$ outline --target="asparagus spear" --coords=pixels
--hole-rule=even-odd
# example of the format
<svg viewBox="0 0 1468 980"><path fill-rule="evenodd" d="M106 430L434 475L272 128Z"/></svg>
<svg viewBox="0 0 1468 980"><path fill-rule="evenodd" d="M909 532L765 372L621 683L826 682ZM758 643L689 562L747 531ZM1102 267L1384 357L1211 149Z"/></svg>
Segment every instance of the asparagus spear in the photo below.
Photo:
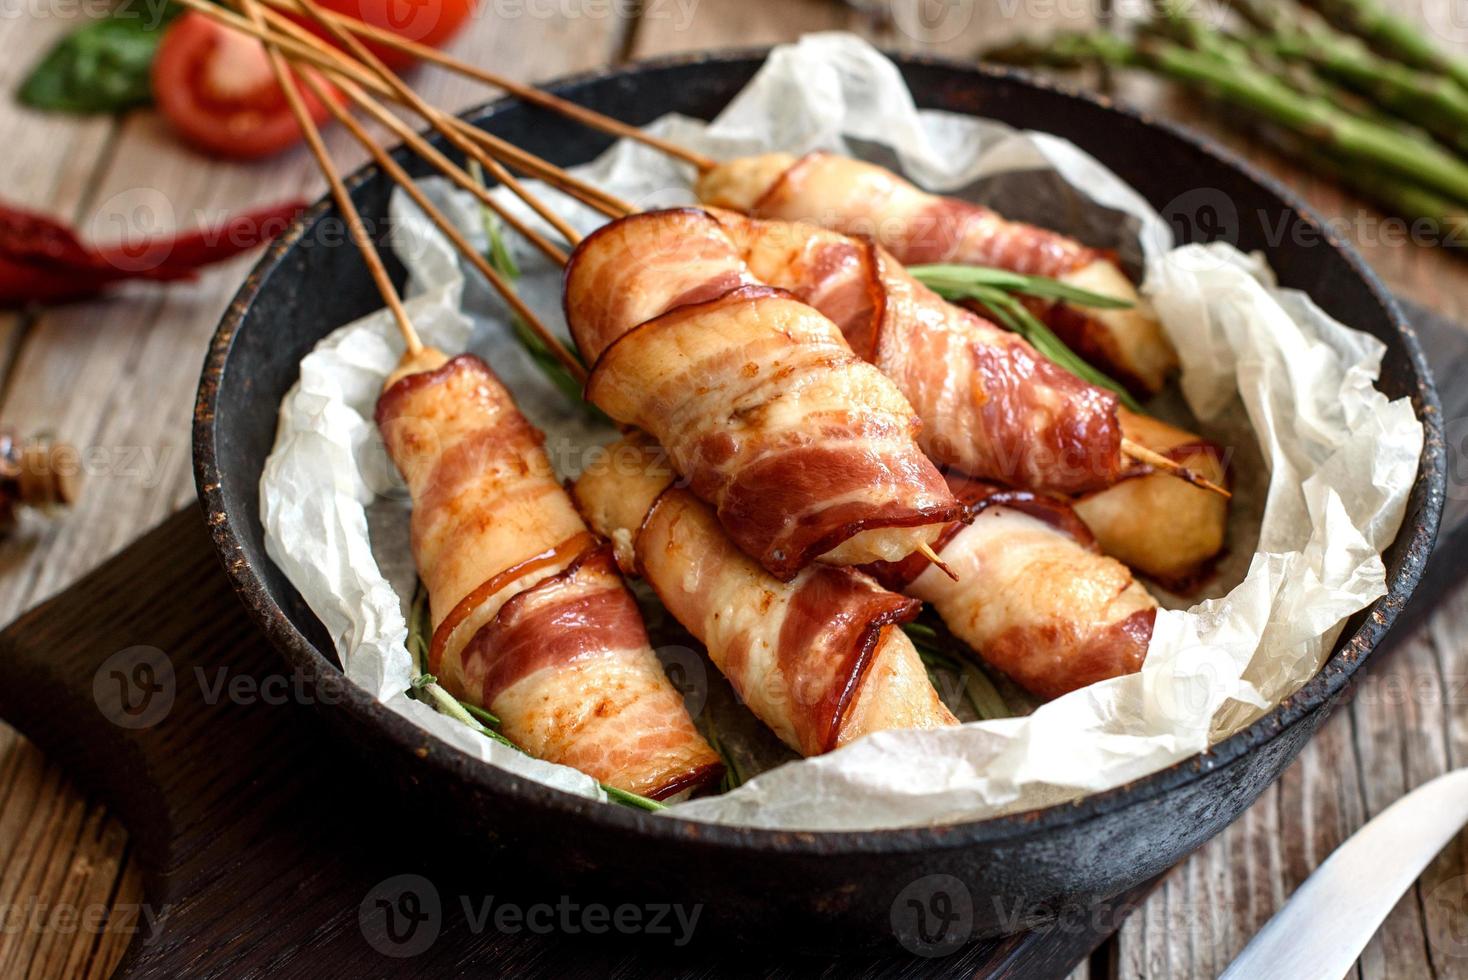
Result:
<svg viewBox="0 0 1468 980"><path fill-rule="evenodd" d="M1468 152L1468 91L1449 79L1420 72L1374 56L1364 50L1353 51L1348 48L1325 48L1310 39L1278 39L1274 49L1283 57L1301 57L1308 60L1321 71L1366 96L1398 117L1421 126L1444 143L1462 152Z"/></svg>
<svg viewBox="0 0 1468 980"><path fill-rule="evenodd" d="M1425 221L1429 223L1438 243L1448 247L1468 247L1468 208L1411 183L1375 180L1347 162L1321 151L1296 134L1276 130L1262 134L1281 153L1295 160L1316 174L1334 181L1388 213L1412 222Z"/></svg>
<svg viewBox="0 0 1468 980"><path fill-rule="evenodd" d="M1282 60L1307 63L1326 76L1363 95L1402 120L1422 127L1448 146L1468 153L1468 90L1447 76L1413 68L1377 55L1355 39L1343 35L1323 24L1308 25L1302 18L1290 17L1279 4L1269 7L1267 35L1254 41ZM1259 5L1249 1L1239 9L1246 10ZM1264 18L1250 16L1257 24Z"/></svg>
<svg viewBox="0 0 1468 980"><path fill-rule="evenodd" d="M1015 45L991 51L986 57L1014 64L1036 64L1063 67L1102 65L1148 68L1270 122L1307 135L1325 150L1356 162L1378 166L1435 190L1451 200L1468 202L1468 164L1427 140L1414 139L1396 129L1348 114L1322 98L1303 95L1279 79L1253 66L1199 51L1156 37L1141 37L1131 41L1105 33L1063 34L1041 45Z"/></svg>
<svg viewBox="0 0 1468 980"><path fill-rule="evenodd" d="M1432 44L1417 25L1388 11L1376 0L1302 0L1338 27L1363 39L1372 47L1390 57L1423 70L1441 73L1468 89L1468 60L1445 53Z"/></svg>
<svg viewBox="0 0 1468 980"><path fill-rule="evenodd" d="M1427 220L1446 244L1468 244L1468 209L1410 182L1375 179L1336 156L1320 151L1310 139L1292 131L1269 125L1254 128L1274 149L1318 174L1324 175L1389 213L1411 220ZM1252 45L1182 15L1165 0L1157 5L1158 15L1154 28L1189 45L1235 64L1261 63L1260 67L1277 76L1287 77L1305 93L1349 108L1353 113L1420 139L1420 132L1405 127L1402 120L1352 99L1350 94L1335 89L1326 79L1309 71L1289 72L1292 66L1279 62L1280 47ZM1386 76L1393 72L1422 82L1421 93L1444 90L1452 98L1444 114L1457 113L1457 121L1440 134L1468 147L1468 93L1451 80L1426 75L1379 58L1324 25L1312 30L1306 27L1303 18L1294 17L1287 6L1251 0L1235 0L1237 4L1254 25L1302 45L1318 44L1316 54L1332 54L1336 59L1359 58L1357 65L1374 65ZM1413 112L1411 122L1424 121L1422 112ZM1372 79L1371 73L1357 73L1356 78ZM1385 109L1395 107L1379 99Z"/></svg>
<svg viewBox="0 0 1468 980"><path fill-rule="evenodd" d="M1309 134L1257 121L1243 129L1265 138L1276 150L1306 167L1336 181L1387 212L1409 220L1424 219L1432 223L1444 244L1468 244L1468 215L1461 204L1411 182L1381 176L1353 165L1349 159L1322 152ZM1109 35L1063 37L1057 45L1008 49L1003 55L1029 65L1042 61L1061 68L1090 63L1094 53L1104 53L1111 64L1150 67L1127 43ZM1248 48L1240 40L1215 31L1199 30L1197 25L1181 25L1170 22L1152 24L1149 31L1179 38L1187 37L1220 64L1246 65L1266 58L1261 70L1276 72L1281 69L1266 50ZM1328 82L1306 71L1294 82L1305 95L1337 101L1351 96L1334 89ZM1401 128L1401 124L1376 114L1377 125ZM1406 138L1420 140L1424 137L1411 130L1401 130ZM1240 121L1236 114L1231 119L1237 125Z"/></svg>

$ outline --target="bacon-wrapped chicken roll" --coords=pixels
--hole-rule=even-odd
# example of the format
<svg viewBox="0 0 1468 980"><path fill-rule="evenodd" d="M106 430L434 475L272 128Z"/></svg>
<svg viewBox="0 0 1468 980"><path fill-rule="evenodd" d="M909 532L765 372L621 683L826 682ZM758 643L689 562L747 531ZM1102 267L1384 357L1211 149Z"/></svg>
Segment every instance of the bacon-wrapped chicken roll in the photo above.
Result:
<svg viewBox="0 0 1468 980"><path fill-rule="evenodd" d="M882 583L931 604L954 635L972 647L982 659L1037 696L1050 699L1098 681L1139 670L1149 645L1157 604L1122 563L1099 553L1090 534L1063 499L954 479L955 490L973 509L972 521L949 528L939 554L958 576L958 581L911 561L871 567Z"/></svg>
<svg viewBox="0 0 1468 980"><path fill-rule="evenodd" d="M1084 491L1074 505L1106 553L1176 589L1203 575L1225 544L1228 500L1168 475L1125 463L1120 454L1121 437L1168 456L1194 473L1221 485L1225 477L1220 450L1196 435L1120 408L1110 394L1085 383L1042 357L1020 338L947 303L913 279L879 246L809 224L757 220L713 209L755 276L796 295L834 320L853 345L897 381L924 422L919 442L932 459L966 473L1016 486L1059 492Z"/></svg>
<svg viewBox="0 0 1468 980"><path fill-rule="evenodd" d="M913 646L898 625L917 614L919 602L883 590L868 577L851 569L815 563L784 583L771 576L735 547L705 503L673 482L674 472L648 443L626 439L612 446L605 460L588 468L572 491L592 527L614 542L619 563L647 579L671 614L706 645L711 658L749 708L789 746L806 755L823 753L871 732L888 729L933 727L957 723L938 697Z"/></svg>
<svg viewBox="0 0 1468 980"><path fill-rule="evenodd" d="M730 208L763 218L809 221L850 234L871 236L904 264L951 263L992 266L1026 274L1055 278L1081 288L1132 301L1130 309L1080 309L1056 302L1041 313L1050 325L1080 355L1103 366L1117 378L1139 392L1156 393L1177 366L1176 353L1130 281L1111 258L1068 237L1035 226L1007 220L990 209L958 199L930 194L878 165L826 153L813 153L798 159L788 154L773 154L730 161L704 175L697 186L700 199L707 205Z"/></svg>
<svg viewBox="0 0 1468 980"><path fill-rule="evenodd" d="M1142 465L1125 472L1115 486L1076 498L1074 509L1094 534L1098 544L1106 552L1174 591L1185 592L1208 574L1225 546L1229 505L1226 498ZM1184 466L1191 472L1222 487L1228 484L1228 471L1222 448L1196 435L1153 418L1122 410L1119 415L1126 437Z"/></svg>
<svg viewBox="0 0 1468 980"><path fill-rule="evenodd" d="M877 245L807 223L753 220L730 211L713 211L755 277L790 292L834 320L853 349L894 380L922 420L919 444L940 465L1010 485L1062 493L1084 492L1110 486L1123 470L1116 395L1083 381L1039 354L1026 340L946 301L911 276L891 255Z"/></svg>
<svg viewBox="0 0 1468 980"><path fill-rule="evenodd" d="M815 559L835 565L900 559L928 543L960 510L938 472L914 441L920 423L893 381L852 353L837 327L813 308L754 279L717 220L702 210L681 209L633 215L605 226L579 244L566 270L564 297L567 320L581 352L593 365L586 396L614 419L655 435L697 496L711 504L728 535L771 574L786 581Z"/></svg>
<svg viewBox="0 0 1468 980"><path fill-rule="evenodd" d="M414 504L411 523L413 556L429 595L433 628L429 668L453 695L497 714L505 735L534 756L574 767L612 786L660 799L719 778L723 764L695 728L650 646L637 606L620 578L609 551L588 532L543 452L543 437L516 408L509 394L482 360L466 355L450 359L427 351L392 379L377 403L377 421L389 453L406 480Z"/></svg>

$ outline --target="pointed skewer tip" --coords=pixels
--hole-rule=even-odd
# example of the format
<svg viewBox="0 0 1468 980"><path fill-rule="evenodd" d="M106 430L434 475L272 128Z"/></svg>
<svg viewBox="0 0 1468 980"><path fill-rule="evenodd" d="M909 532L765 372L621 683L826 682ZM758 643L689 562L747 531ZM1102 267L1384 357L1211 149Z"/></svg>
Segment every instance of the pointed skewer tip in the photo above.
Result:
<svg viewBox="0 0 1468 980"><path fill-rule="evenodd" d="M1226 499L1231 499L1232 493L1223 487L1193 472L1175 461L1168 458L1129 439L1123 438L1120 443L1123 453L1140 462L1158 469L1200 488L1217 494Z"/></svg>
<svg viewBox="0 0 1468 980"><path fill-rule="evenodd" d="M957 574L943 561L930 545L924 542L918 545L917 551L953 581L959 581Z"/></svg>

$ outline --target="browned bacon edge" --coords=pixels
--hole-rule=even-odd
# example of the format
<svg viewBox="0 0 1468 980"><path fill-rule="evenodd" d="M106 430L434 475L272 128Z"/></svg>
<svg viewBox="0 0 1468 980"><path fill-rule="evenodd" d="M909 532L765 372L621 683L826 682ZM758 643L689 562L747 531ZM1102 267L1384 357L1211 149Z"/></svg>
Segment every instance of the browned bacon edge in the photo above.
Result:
<svg viewBox="0 0 1468 980"><path fill-rule="evenodd" d="M616 578L598 584L581 580L598 575L616 576L608 545L595 543L580 553L565 569L508 599L465 647L464 658L479 657L486 661L480 703L487 705L517 681L545 667L573 662L589 653L606 650L609 636L617 647L638 647L648 642L635 604Z"/></svg>
<svg viewBox="0 0 1468 980"><path fill-rule="evenodd" d="M380 427L386 419L393 415L398 402L417 389L429 386L456 372L462 362L473 362L483 365L482 360L474 355L466 353L451 358L435 369L410 373L405 375L395 382L379 396L374 413L374 422Z"/></svg>
<svg viewBox="0 0 1468 980"><path fill-rule="evenodd" d="M1114 251L1087 246L1071 237L1033 224L1009 219L988 206L946 195L930 195L929 204L912 217L914 225L929 228L936 236L924 244L910 243L909 254L904 256L904 265L947 261L955 242L955 233L964 225L960 215L983 215L1010 232L1010 237L1021 239L1026 247L1002 267L997 256L990 262L997 267L1011 268L1023 274L1060 277L1098 259L1109 258L1114 261ZM768 213L771 205L787 192L787 186L804 176L804 171L831 157L831 153L816 151L800 156L771 183L749 209L749 214L757 216Z"/></svg>
<svg viewBox="0 0 1468 980"><path fill-rule="evenodd" d="M944 528L933 548L941 554L944 547L986 508L1001 506L1020 511L1053 527L1059 532L1072 538L1083 547L1095 551L1097 547L1092 533L1062 496L1016 489L950 472L946 477L952 492L965 508L962 519ZM875 562L861 567L885 587L897 592L903 591L931 565L922 555L911 555L898 562Z"/></svg>
<svg viewBox="0 0 1468 980"><path fill-rule="evenodd" d="M568 325L575 325L579 320L573 316L570 308L571 292L569 288L575 270L582 257L591 249L601 236L613 233L620 226L616 220L605 223L583 238L572 251L562 271L561 296L563 318ZM707 280L694 289L673 299L665 313L685 305L696 304L716 299L740 284L740 278L736 276ZM684 214L707 217L714 221L703 208L684 206L642 213L646 215L659 214ZM572 337L579 349L586 353L580 337ZM594 359L599 364L610 344Z"/></svg>
<svg viewBox="0 0 1468 980"><path fill-rule="evenodd" d="M479 703L487 705L518 681L542 669L566 664L606 651L609 643L618 650L636 650L650 645L638 607L620 578L610 545L594 543L579 554L567 568L510 598L467 644L462 654L466 661L477 657L486 661ZM686 788L701 785L722 775L723 763L711 762L675 775L647 795L655 799L665 798Z"/></svg>
<svg viewBox="0 0 1468 980"><path fill-rule="evenodd" d="M922 608L920 601L875 588L875 583L863 582L858 573L819 565L795 596L780 634L780 659L783 672L795 679L793 685L799 691L809 690L807 676L822 680L823 698L806 706L805 727L816 733L822 753L836 748L845 718L868 671L884 629L914 620ZM840 628L830 642L845 656L817 661L807 653L834 625ZM794 673L797 665L826 668L824 675ZM832 608L841 610L834 621L830 615Z"/></svg>
<svg viewBox="0 0 1468 980"><path fill-rule="evenodd" d="M791 700L792 724L805 746L807 732L814 749L810 754L820 754L835 749L846 716L867 673L884 629L911 621L921 612L921 601L881 589L872 580L854 570L817 564L810 566L808 579L795 594L780 632L777 659L792 691L805 692L819 684L820 698L796 697ZM639 526L634 541L634 555L642 554L641 535L671 492L687 492L675 485L665 488L652 503ZM813 656L815 642L824 639L838 654L829 658ZM798 666L824 668L823 674L796 674ZM650 585L662 596L655 582L649 581Z"/></svg>
<svg viewBox="0 0 1468 980"><path fill-rule="evenodd" d="M1109 624L1074 652L1063 671L1052 670L1007 672L1000 669L997 664L1023 664L1027 662L1026 652L1052 642L1045 634L1051 627L1012 630L999 637L983 651L983 659L993 669L1000 670L1025 689L1045 700L1050 700L1105 679L1135 672L1141 668L1153 630L1157 609L1153 607L1137 611L1122 620Z"/></svg>
<svg viewBox="0 0 1468 980"><path fill-rule="evenodd" d="M753 464L740 473L717 508L720 522L742 550L755 557L773 576L787 582L818 557L860 532L880 528L902 528L941 523L959 518L962 508L958 502L920 507L889 504L881 514L845 521L832 508L821 512L821 523L804 522L785 537L776 538L771 529L760 524L761 517L779 518L780 508L770 506L771 495L789 485L790 460L783 468L767 462ZM703 301L685 303L628 330L604 349L592 368L585 387L587 399L595 402L598 385L605 376L603 369L612 350L645 330L666 326L677 319L720 304L778 296L800 301L786 290L763 285L745 285ZM819 465L795 468L797 473L829 476L831 468ZM820 447L809 447L804 454L820 454ZM870 511L870 505L856 504L859 509ZM775 471L781 469L787 474L781 477Z"/></svg>
<svg viewBox="0 0 1468 980"><path fill-rule="evenodd" d="M633 337L677 316L686 316L701 306L705 308L737 299L752 301L767 297L783 297L799 302L798 298L786 290L766 285L743 285L732 288L718 288L705 297L702 288L690 292L697 298L689 299L679 296L679 301L659 315L634 326L626 331L605 347L593 363L584 388L589 399L593 397L599 380L605 375L602 369L607 362L610 353Z"/></svg>
<svg viewBox="0 0 1468 980"><path fill-rule="evenodd" d="M539 554L530 557L498 573L465 596L443 620L434 632L430 645L429 672L437 672L448 641L458 627L480 604L515 580L538 569L562 563L574 556L583 556L596 542L591 532L582 532L567 539Z"/></svg>

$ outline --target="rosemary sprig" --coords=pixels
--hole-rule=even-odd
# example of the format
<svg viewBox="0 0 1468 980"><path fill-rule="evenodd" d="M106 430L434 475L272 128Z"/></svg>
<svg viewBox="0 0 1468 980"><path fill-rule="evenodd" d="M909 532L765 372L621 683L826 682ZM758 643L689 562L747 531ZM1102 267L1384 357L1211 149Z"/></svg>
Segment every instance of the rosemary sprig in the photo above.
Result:
<svg viewBox="0 0 1468 980"><path fill-rule="evenodd" d="M1083 380L1116 393L1123 404L1132 411L1141 412L1141 406L1123 386L1081 358L1016 298L1016 294L1060 299L1077 304L1105 308L1123 308L1131 306L1129 302L1079 289L1052 279L1019 275L1008 271L976 266L930 265L909 267L913 275L945 299L954 302L970 300L980 303L1001 325L1025 338L1040 354Z"/></svg>
<svg viewBox="0 0 1468 980"><path fill-rule="evenodd" d="M965 695L980 720L988 720L1013 717L1015 713L985 673L967 661L952 654L936 630L926 623L914 622L903 625L904 629L926 667L945 669L957 675L963 683Z"/></svg>
<svg viewBox="0 0 1468 980"><path fill-rule="evenodd" d="M744 775L722 744L717 728L710 717L702 732L710 746L720 757L724 764L725 769L721 784L721 792L727 792L741 785L746 781Z"/></svg>
<svg viewBox="0 0 1468 980"><path fill-rule="evenodd" d="M410 654L413 658L420 677L433 677L429 672L429 646L430 642L428 592L421 582L417 586L410 610L406 645Z"/></svg>
<svg viewBox="0 0 1468 980"><path fill-rule="evenodd" d="M1083 289L1052 278L1019 274L1008 270L982 266L951 264L929 264L908 267L911 273L930 288L940 292L940 287L957 291L977 286L986 286L1018 294L1067 302L1073 305L1109 309L1125 309L1135 306L1131 301Z"/></svg>
<svg viewBox="0 0 1468 980"><path fill-rule="evenodd" d="M498 717L478 706L465 702L460 702L466 711L483 725L491 727L497 727L500 723Z"/></svg>
<svg viewBox="0 0 1468 980"><path fill-rule="evenodd" d="M654 812L667 809L666 805L655 800L602 783L601 787L611 801L626 806L650 812Z"/></svg>
<svg viewBox="0 0 1468 980"><path fill-rule="evenodd" d="M485 737L524 754L525 750L494 728L500 724L499 719L488 711L460 700L438 684L434 675L427 673L427 659L429 632L427 591L419 582L410 613L406 646L414 658L419 671L410 684L415 696L440 712L464 724ZM651 812L667 808L663 803L602 783L598 783L608 800L626 806Z"/></svg>

